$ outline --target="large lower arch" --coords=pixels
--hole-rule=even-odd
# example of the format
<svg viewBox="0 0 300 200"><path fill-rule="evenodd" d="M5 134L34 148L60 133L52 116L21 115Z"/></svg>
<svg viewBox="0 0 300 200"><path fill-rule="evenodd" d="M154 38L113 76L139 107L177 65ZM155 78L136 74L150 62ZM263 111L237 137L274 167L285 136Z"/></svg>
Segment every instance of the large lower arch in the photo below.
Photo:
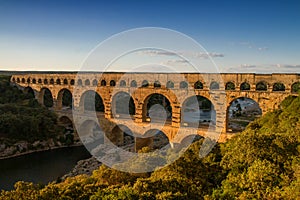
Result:
<svg viewBox="0 0 300 200"><path fill-rule="evenodd" d="M24 92L26 96L26 98L31 99L31 98L35 98L35 93L33 89L29 86L28 86L24 88Z"/></svg>
<svg viewBox="0 0 300 200"><path fill-rule="evenodd" d="M86 146L88 150L91 150L96 146L100 144L104 144L104 134L98 123L96 121L88 119L81 123L78 129L78 133L80 136L82 143Z"/></svg>
<svg viewBox="0 0 300 200"><path fill-rule="evenodd" d="M74 128L73 122L72 121L69 117L65 116L61 116L60 118L59 116L58 122L63 128L64 126L64 132L66 136L68 135L72 135L73 137L72 136L73 141L78 141L79 139L79 137L77 133Z"/></svg>
<svg viewBox="0 0 300 200"><path fill-rule="evenodd" d="M230 105L227 109L227 120L226 118L227 124L227 131L230 132L239 132L245 129L246 126L255 119L261 116L262 115L262 111L258 103L254 100L250 98L244 97L240 97L231 101Z"/></svg>
<svg viewBox="0 0 300 200"><path fill-rule="evenodd" d="M300 82L295 82L297 83L292 84L291 88L291 92L294 93L296 93L300 91Z"/></svg>
<svg viewBox="0 0 300 200"><path fill-rule="evenodd" d="M41 99L40 103L45 106L49 108L53 107L54 103L53 101L53 97L51 91L47 88L42 88L40 94L41 92L41 97L40 101Z"/></svg>
<svg viewBox="0 0 300 200"><path fill-rule="evenodd" d="M68 109L73 107L73 99L71 91L65 88L63 89L62 89L58 92L57 99L57 108L60 109Z"/></svg>
<svg viewBox="0 0 300 200"><path fill-rule="evenodd" d="M96 92L92 90L86 90L81 96L80 103L80 107L83 108L84 111L89 111L104 112L104 107L103 100L100 95Z"/></svg>
<svg viewBox="0 0 300 200"><path fill-rule="evenodd" d="M106 137L115 145L119 147L121 147L127 150L128 151L133 152L134 150L134 146L135 140L132 132L127 126L119 124L120 125L116 125L112 130L110 134L107 134L106 132Z"/></svg>
<svg viewBox="0 0 300 200"><path fill-rule="evenodd" d="M166 120L168 121L172 119L172 107L168 98L165 96L161 94L157 93L153 93L147 97L146 98L143 105L143 121L147 121L151 120L152 121L156 121L161 122Z"/></svg>
<svg viewBox="0 0 300 200"><path fill-rule="evenodd" d="M181 110L181 122L182 122L184 126L199 127L204 127L208 126L212 124L214 125L216 121L216 113L214 107L214 106L211 101L207 98L199 95L195 95L188 98L183 102Z"/></svg>
<svg viewBox="0 0 300 200"><path fill-rule="evenodd" d="M166 146L170 144L170 142L168 138L164 132L160 130L156 129L151 129L147 131L146 131L143 137L137 137L136 140L136 152L144 147L148 147L151 150L161 149L162 148L166 148Z"/></svg>
<svg viewBox="0 0 300 200"><path fill-rule="evenodd" d="M119 92L115 94L112 99L112 112L114 116L122 118L130 117L135 115L135 104L133 99L129 93L125 92Z"/></svg>

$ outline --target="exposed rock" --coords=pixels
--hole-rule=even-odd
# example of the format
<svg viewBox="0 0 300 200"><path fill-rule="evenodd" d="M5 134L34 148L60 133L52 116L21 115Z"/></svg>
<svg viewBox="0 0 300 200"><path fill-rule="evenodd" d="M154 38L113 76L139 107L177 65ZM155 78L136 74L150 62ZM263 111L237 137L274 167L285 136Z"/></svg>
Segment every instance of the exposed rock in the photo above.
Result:
<svg viewBox="0 0 300 200"><path fill-rule="evenodd" d="M66 179L68 177L73 177L77 175L84 174L91 175L94 170L98 169L101 164L96 158L92 157L91 158L83 160L78 161L75 167L67 174L62 177L62 180Z"/></svg>

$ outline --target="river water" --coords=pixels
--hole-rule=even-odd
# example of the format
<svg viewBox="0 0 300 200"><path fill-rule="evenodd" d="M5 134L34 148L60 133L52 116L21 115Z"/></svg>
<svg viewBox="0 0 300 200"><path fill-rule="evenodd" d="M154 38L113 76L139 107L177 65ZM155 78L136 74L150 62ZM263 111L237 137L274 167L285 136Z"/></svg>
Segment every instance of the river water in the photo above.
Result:
<svg viewBox="0 0 300 200"><path fill-rule="evenodd" d="M49 182L54 181L61 177L70 171L76 164L79 160L86 159L92 156L90 154L83 145L78 147L69 147L57 149L50 150L41 152L37 152L30 154L17 157L0 160L0 189L9 190L13 189L13 185L18 181L27 181L37 183L46 184Z"/></svg>

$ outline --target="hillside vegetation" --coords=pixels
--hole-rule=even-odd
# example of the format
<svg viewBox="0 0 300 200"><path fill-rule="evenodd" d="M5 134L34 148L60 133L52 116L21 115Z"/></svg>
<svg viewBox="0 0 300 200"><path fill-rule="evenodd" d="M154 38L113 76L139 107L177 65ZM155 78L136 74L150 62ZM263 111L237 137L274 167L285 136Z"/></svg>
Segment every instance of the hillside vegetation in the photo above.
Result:
<svg viewBox="0 0 300 200"><path fill-rule="evenodd" d="M0 199L125 199L295 199L300 198L300 97L288 97L281 105L281 109L267 114L248 125L247 129L224 144L218 144L209 155L202 159L198 157L202 139L192 144L180 159L168 166L152 173L140 174L131 174L121 172L102 166L90 176L79 176L72 178L68 178L64 181L59 183L50 183L46 186L22 182L16 182L14 191L1 191Z"/></svg>
<svg viewBox="0 0 300 200"><path fill-rule="evenodd" d="M50 139L54 143L59 139L62 143L65 141L64 137L64 128L57 125L57 115L43 106L40 105L31 93L27 93L10 84L10 76L0 76L0 151L1 156L10 156L20 151L35 150L30 144L36 141L46 141Z"/></svg>

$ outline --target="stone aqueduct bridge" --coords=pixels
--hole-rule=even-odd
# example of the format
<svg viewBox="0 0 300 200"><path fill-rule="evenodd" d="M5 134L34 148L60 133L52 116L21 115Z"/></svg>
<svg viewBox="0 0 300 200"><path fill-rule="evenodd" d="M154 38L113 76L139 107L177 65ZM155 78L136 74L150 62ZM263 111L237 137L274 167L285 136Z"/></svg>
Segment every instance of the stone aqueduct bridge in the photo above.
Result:
<svg viewBox="0 0 300 200"><path fill-rule="evenodd" d="M53 109L62 116L65 115L72 119L72 116L66 112L62 111L62 98L64 91L68 90L72 93L74 108L81 112L84 99L83 97L86 92L92 90L97 92L103 100L104 108L103 118L112 124L120 122L113 116L114 106L114 96L119 92L125 92L130 94L133 99L135 107L135 112L133 118L136 130L130 130L134 132L142 130L147 124L147 102L150 96L156 93L165 96L169 101L172 108L172 114L171 121L163 126L162 130L170 140L174 139L179 127L182 127L182 108L186 100L193 96L198 95L209 99L213 105L216 112L216 120L215 129L222 133L219 139L222 142L232 134L227 133L228 110L232 102L238 98L243 97L250 98L257 102L261 109L263 114L278 107L281 101L288 96L292 94L297 95L296 91L293 91L293 85L300 82L300 74L232 74L228 73L220 74L207 74L185 73L180 74L164 73L121 73L117 72L91 73L36 73L17 75L11 76L11 81L25 88L30 86L35 92L35 96L38 101L43 104L45 90L49 90L52 94L54 104ZM197 133L205 136L206 132L198 128ZM115 125L109 125L106 130L112 132ZM126 125L126 119L122 123ZM183 127L188 131L189 127Z"/></svg>

